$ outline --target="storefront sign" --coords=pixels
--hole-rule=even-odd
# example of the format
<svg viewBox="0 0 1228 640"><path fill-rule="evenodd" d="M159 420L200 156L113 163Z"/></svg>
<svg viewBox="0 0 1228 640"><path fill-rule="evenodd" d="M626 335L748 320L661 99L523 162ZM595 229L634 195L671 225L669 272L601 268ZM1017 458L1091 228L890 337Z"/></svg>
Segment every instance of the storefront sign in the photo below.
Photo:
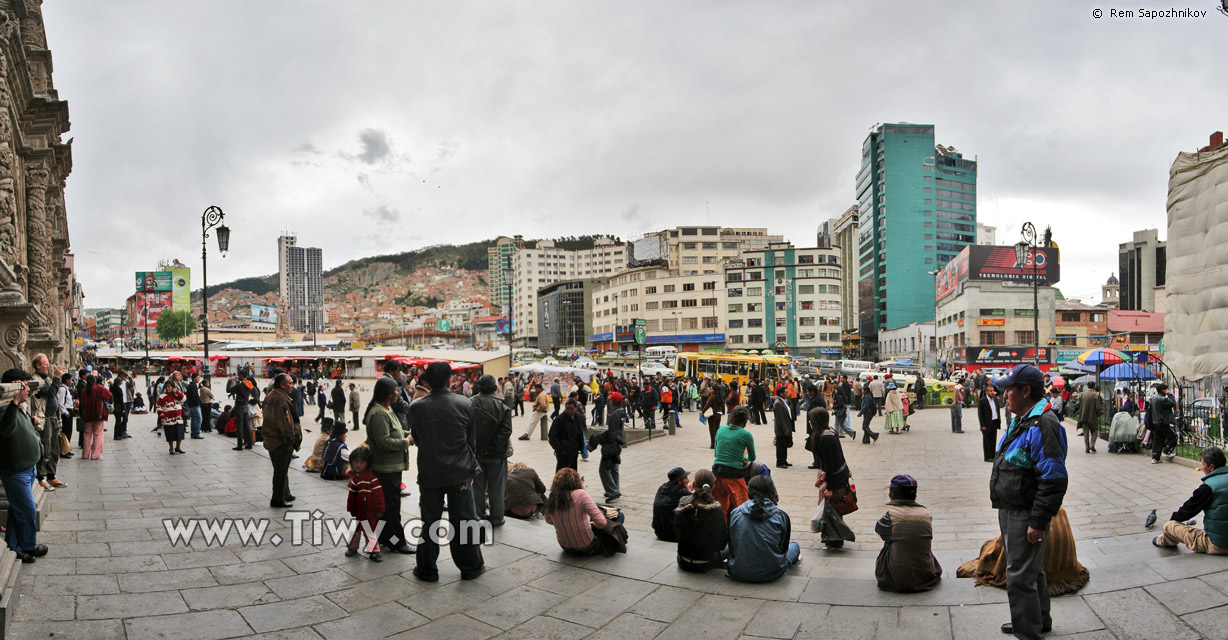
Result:
<svg viewBox="0 0 1228 640"><path fill-rule="evenodd" d="M1005 326L1005 318L983 318L978 320L978 324L981 326Z"/></svg>
<svg viewBox="0 0 1228 640"><path fill-rule="evenodd" d="M964 347L956 351L955 359L970 364L988 365L993 364L1011 365L1023 363L1031 363L1034 359L1034 347ZM1049 362L1050 352L1049 347L1039 347L1039 361L1044 362Z"/></svg>
<svg viewBox="0 0 1228 640"><path fill-rule="evenodd" d="M666 335L648 336L646 343L650 345L657 344L692 343L719 343L725 341L725 334L685 334L673 335Z"/></svg>

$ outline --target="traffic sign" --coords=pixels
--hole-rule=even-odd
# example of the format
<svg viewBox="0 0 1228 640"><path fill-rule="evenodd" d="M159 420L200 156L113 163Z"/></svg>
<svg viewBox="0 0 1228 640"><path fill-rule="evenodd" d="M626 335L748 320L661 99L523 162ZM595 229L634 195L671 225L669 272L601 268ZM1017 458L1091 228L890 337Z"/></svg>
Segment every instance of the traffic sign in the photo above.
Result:
<svg viewBox="0 0 1228 640"><path fill-rule="evenodd" d="M646 319L634 319L633 322L634 326L638 327L642 327L646 326Z"/></svg>
<svg viewBox="0 0 1228 640"><path fill-rule="evenodd" d="M451 323L450 320L444 319L439 321L438 326L439 331L449 331L451 327Z"/></svg>
<svg viewBox="0 0 1228 640"><path fill-rule="evenodd" d="M637 344L644 344L646 341L646 332L644 326L636 326L634 332L635 336L635 340Z"/></svg>

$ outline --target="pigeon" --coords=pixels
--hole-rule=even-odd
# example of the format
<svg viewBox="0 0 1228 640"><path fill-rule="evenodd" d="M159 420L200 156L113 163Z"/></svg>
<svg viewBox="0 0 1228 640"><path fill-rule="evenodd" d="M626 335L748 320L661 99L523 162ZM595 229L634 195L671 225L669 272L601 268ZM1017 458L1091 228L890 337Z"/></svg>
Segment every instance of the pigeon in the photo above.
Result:
<svg viewBox="0 0 1228 640"><path fill-rule="evenodd" d="M1157 519L1156 509L1153 509L1147 517L1144 524L1145 528L1149 529L1153 527Z"/></svg>

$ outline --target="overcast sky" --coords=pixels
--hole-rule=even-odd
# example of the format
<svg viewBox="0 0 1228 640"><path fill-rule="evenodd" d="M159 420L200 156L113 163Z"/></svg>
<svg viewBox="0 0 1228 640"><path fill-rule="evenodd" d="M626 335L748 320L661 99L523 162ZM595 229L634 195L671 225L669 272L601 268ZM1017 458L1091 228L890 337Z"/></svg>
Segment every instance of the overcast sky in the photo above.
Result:
<svg viewBox="0 0 1228 640"><path fill-rule="evenodd" d="M1179 151L1193 151L1228 123L1223 65L1228 22L1213 0L1192 0L1205 17L1181 19L1093 19L1094 3L961 3L942 8L930 3L700 2L527 2L50 0L43 5L56 87L71 109L74 163L66 194L72 244L88 307L119 306L132 290L132 272L176 256L193 268L193 289L200 286L200 214L209 204L223 207L234 234L225 260L210 245L211 282L276 272L276 238L281 230L297 231L301 245L322 247L326 269L356 257L521 233L531 238L603 232L627 237L684 223L767 227L800 245L813 246L817 224L852 205L862 140L877 122L933 123L938 141L979 159L979 221L998 226L1001 244L1016 242L1021 220L1052 226L1062 250L1062 289L1068 297L1099 298L1099 286L1116 268L1116 247L1136 229L1165 226L1168 167Z"/></svg>

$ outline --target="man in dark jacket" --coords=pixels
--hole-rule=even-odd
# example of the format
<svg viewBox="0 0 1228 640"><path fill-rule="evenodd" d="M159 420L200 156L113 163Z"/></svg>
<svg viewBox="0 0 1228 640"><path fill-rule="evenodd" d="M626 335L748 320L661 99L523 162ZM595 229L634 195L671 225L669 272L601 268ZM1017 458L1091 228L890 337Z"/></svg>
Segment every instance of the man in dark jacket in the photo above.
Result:
<svg viewBox="0 0 1228 640"><path fill-rule="evenodd" d="M488 519L493 527L503 526L504 518L504 502L507 479L507 461L512 425L511 409L498 393L497 383L492 375L482 375L477 382L478 394L469 399L474 411L477 466L474 484L474 498L479 518Z"/></svg>
<svg viewBox="0 0 1228 640"><path fill-rule="evenodd" d="M1175 421L1174 410L1176 404L1166 384L1161 383L1155 386L1159 393L1148 402L1148 419L1151 431L1150 444L1152 448L1152 464L1160 464L1162 454L1171 462L1175 458L1176 436L1173 425Z"/></svg>
<svg viewBox="0 0 1228 640"><path fill-rule="evenodd" d="M673 542L677 542L677 535L675 527L676 510L682 498L692 494L687 488L688 472L681 467L675 467L668 472L667 481L658 488L654 498L652 526L658 540Z"/></svg>
<svg viewBox="0 0 1228 640"><path fill-rule="evenodd" d="M438 542L428 533L436 530L442 518L443 505L446 497L453 534L450 544L451 555L464 580L473 580L485 571L480 546L484 531L474 529L470 523L478 520L471 484L477 467L474 404L448 389L453 370L448 362L429 363L418 382L430 389L429 393L411 403L409 414L412 438L418 448L418 478L423 535L417 551L417 564L413 571L414 577L429 582L438 582L437 560L439 551Z"/></svg>
<svg viewBox="0 0 1228 640"><path fill-rule="evenodd" d="M1006 432L995 455L990 481L991 505L997 510L1007 561L1006 586L1012 621L1002 626L1002 631L1025 640L1038 640L1052 628L1048 590L1043 564L1045 540L1051 519L1062 505L1068 482L1065 460L1067 452L1066 434L1045 398L1043 374L1033 365L1018 365L1009 374L998 379L994 384L1005 393L1007 406L1015 417Z"/></svg>
<svg viewBox="0 0 1228 640"><path fill-rule="evenodd" d="M251 449L254 441L252 431L248 417L248 407L250 403L251 391L250 383L246 378L246 373L240 372L237 377L232 376L227 384L226 391L235 398L235 408L232 415L235 422L237 440L237 444L234 450Z"/></svg>
<svg viewBox="0 0 1228 640"><path fill-rule="evenodd" d="M190 426L190 438L195 439L204 439L200 434L202 423L202 404L200 396L200 373L192 373L185 391L185 398L183 404L185 416Z"/></svg>
<svg viewBox="0 0 1228 640"><path fill-rule="evenodd" d="M345 422L346 396L342 381L343 380L337 379L331 393L330 401L329 405L333 412L334 422Z"/></svg>
<svg viewBox="0 0 1228 640"><path fill-rule="evenodd" d="M6 493L9 504L5 538L8 546L23 563L31 563L47 554L48 548L44 545L37 544L37 514L32 491L37 465L42 453L40 440L31 418L26 412L23 405L29 400L30 392L27 383L32 377L22 369L9 369L0 378L3 383L22 383L19 391L9 404L5 405L0 415L0 478Z"/></svg>
<svg viewBox="0 0 1228 640"><path fill-rule="evenodd" d="M31 394L30 401L31 416L40 435L43 451L42 456L37 465L37 481L48 492L67 485L56 479L60 454L59 436L62 432L61 428L58 395L62 370L58 365L52 373L49 358L43 354L37 354L33 360L35 371L34 378L39 384L37 392Z"/></svg>
<svg viewBox="0 0 1228 640"><path fill-rule="evenodd" d="M269 451L269 456L273 467L271 507L282 508L292 506L295 497L290 493L288 478L288 470L294 451L301 446L302 434L300 426L291 406L290 391L294 381L289 374L281 373L274 379L274 387L265 397L263 409L262 431L264 447Z"/></svg>
<svg viewBox="0 0 1228 640"><path fill-rule="evenodd" d="M660 394L653 383L646 382L643 389L640 399L640 407L644 420L644 426L649 429L655 428L655 415L656 409L660 401Z"/></svg>
<svg viewBox="0 0 1228 640"><path fill-rule="evenodd" d="M1085 445L1085 453L1096 453L1096 444L1099 436L1100 422L1104 409L1104 402L1094 382L1089 382L1085 391L1080 394L1078 399L1079 409L1078 427L1083 430Z"/></svg>
<svg viewBox="0 0 1228 640"><path fill-rule="evenodd" d="M1001 418L1000 407L997 397L996 389L993 385L989 385L985 389L983 394L978 402L978 418L982 434L984 461L993 463L998 431L1001 426Z"/></svg>
<svg viewBox="0 0 1228 640"><path fill-rule="evenodd" d="M792 434L793 420L788 400L783 387L778 387L773 407L774 425L774 442L776 450L776 467L786 469L792 466L787 460L788 450L793 444Z"/></svg>
<svg viewBox="0 0 1228 640"><path fill-rule="evenodd" d="M609 424L606 430L593 436L589 446L590 450L600 447L601 457L599 472L603 487L606 502L614 501L621 497L619 477L619 467L621 463L621 452L626 443L623 434L623 425L626 419L625 411L621 408L622 402L622 396L616 392L611 397L611 403L612 411L609 418Z"/></svg>
<svg viewBox="0 0 1228 640"><path fill-rule="evenodd" d="M754 424L766 424L767 420L765 410L767 399L766 385L751 379L750 386L749 402L751 411L751 422Z"/></svg>
<svg viewBox="0 0 1228 640"><path fill-rule="evenodd" d="M555 417L549 430L548 439L557 460L556 471L566 467L577 469L577 459L585 444L586 434L583 415L578 411L578 401L569 398L562 413Z"/></svg>
<svg viewBox="0 0 1228 640"><path fill-rule="evenodd" d="M113 414L115 418L113 440L119 440L126 439L131 437L127 432L128 419L133 399L128 387L125 383L128 374L121 371L120 375L116 376L109 388L112 395ZM149 398L151 411L155 406L156 398Z"/></svg>

